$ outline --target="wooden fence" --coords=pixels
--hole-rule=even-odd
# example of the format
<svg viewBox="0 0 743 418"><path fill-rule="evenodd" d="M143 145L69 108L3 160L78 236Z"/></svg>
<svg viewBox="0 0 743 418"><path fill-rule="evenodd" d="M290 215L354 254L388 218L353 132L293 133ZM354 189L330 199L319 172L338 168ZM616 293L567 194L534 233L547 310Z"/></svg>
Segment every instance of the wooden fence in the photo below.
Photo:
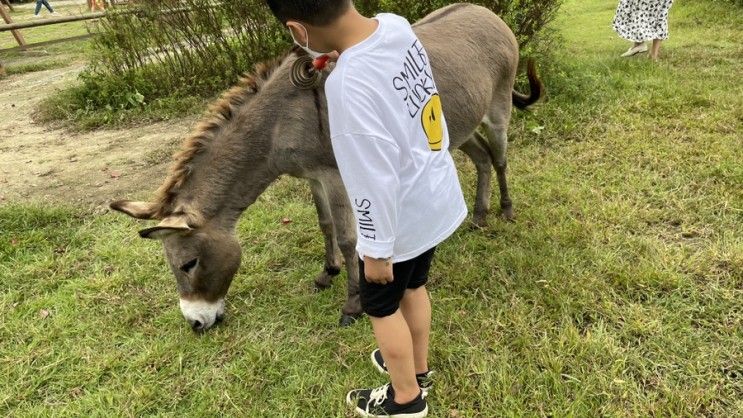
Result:
<svg viewBox="0 0 743 418"><path fill-rule="evenodd" d="M88 34L67 38L42 42L30 45L26 43L20 31L22 29L27 29L37 27L87 20L93 20L102 18L107 15L107 11L94 12L80 15L52 18L41 20L14 23L9 15L0 3L0 14L5 22L5 24L0 24L0 33L10 31L17 41L19 49L23 50L33 46L40 46L48 44L83 38L92 36ZM105 2L108 7L113 8L118 5L123 5L129 3L129 0L108 0ZM180 7L161 12L165 14L175 13L192 10L187 7ZM119 10L115 13L140 13L135 10ZM0 0L4 3L8 0ZM215 4L209 7L216 7Z"/></svg>
<svg viewBox="0 0 743 418"><path fill-rule="evenodd" d="M80 21L98 19L103 17L107 14L106 10L73 16L58 17L40 20L25 22L14 22L8 12L4 9L3 4L7 6L11 12L14 10L8 0L0 0L0 15L5 23L0 25L0 33L10 31L18 44L19 49L24 50L31 46L39 46L47 44L82 38L90 36L91 35L84 35L50 41L29 45L19 30L24 29ZM128 3L128 0L110 0L103 2L109 7L114 7L117 5Z"/></svg>

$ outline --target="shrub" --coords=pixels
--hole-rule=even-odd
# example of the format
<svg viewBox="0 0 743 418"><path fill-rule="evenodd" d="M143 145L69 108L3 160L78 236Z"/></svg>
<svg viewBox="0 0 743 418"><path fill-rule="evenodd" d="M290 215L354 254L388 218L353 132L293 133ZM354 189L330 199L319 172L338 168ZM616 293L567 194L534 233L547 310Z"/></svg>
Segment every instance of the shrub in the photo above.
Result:
<svg viewBox="0 0 743 418"><path fill-rule="evenodd" d="M516 35L522 47L526 46L555 17L562 0L473 0L467 2L481 5L490 9L501 16L509 25ZM454 2L443 0L364 0L356 2L360 10L369 15L373 14L375 10L383 10L406 16L412 23L431 12Z"/></svg>
<svg viewBox="0 0 743 418"><path fill-rule="evenodd" d="M241 74L255 63L280 54L288 48L290 40L288 33L271 15L263 0L221 1L208 0L149 0L132 3L129 7L115 9L91 28L96 35L93 39L91 64L81 75L82 86L65 93L65 101L52 100L54 111L47 114L47 119L62 115L91 114L97 110L116 112L138 111L163 98L182 97L209 97L233 84ZM546 41L544 27L554 18L562 0L476 0L471 2L488 7L501 15L514 30L522 46L529 48ZM356 0L356 6L368 16L383 10L403 15L413 22L432 11L454 2L442 0ZM123 118L110 117L96 121L120 120ZM96 122L85 124L95 126Z"/></svg>
<svg viewBox="0 0 743 418"><path fill-rule="evenodd" d="M176 93L207 95L224 89L233 83L242 72L254 63L272 56L285 45L281 29L260 1L228 1L215 4L212 0L149 0L137 3L133 8L111 13L94 28L98 35L93 42L94 54L91 67L84 76L85 85L95 90L110 79L117 79L114 84L137 82L129 85L128 91L136 90L147 97L159 97Z"/></svg>

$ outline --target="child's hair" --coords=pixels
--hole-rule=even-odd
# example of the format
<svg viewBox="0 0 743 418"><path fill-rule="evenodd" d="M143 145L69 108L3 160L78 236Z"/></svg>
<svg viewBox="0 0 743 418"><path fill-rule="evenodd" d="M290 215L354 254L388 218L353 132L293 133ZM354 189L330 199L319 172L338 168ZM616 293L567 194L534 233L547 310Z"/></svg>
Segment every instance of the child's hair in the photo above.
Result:
<svg viewBox="0 0 743 418"><path fill-rule="evenodd" d="M317 26L324 26L331 23L340 16L347 11L352 4L352 0L267 0L268 5L273 13L281 22L285 23L289 20L295 20L308 23Z"/></svg>

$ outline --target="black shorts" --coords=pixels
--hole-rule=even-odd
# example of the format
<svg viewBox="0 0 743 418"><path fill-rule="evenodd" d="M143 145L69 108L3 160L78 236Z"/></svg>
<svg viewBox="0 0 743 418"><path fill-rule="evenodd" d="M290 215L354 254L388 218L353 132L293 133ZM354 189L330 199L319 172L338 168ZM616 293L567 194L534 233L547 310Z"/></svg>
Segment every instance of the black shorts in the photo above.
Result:
<svg viewBox="0 0 743 418"><path fill-rule="evenodd" d="M413 259L393 264L393 282L383 285L367 282L364 272L364 262L360 259L359 266L360 296L362 308L367 315L374 317L385 317L393 314L399 309L400 303L407 289L417 289L427 283L430 268L436 248L434 247Z"/></svg>

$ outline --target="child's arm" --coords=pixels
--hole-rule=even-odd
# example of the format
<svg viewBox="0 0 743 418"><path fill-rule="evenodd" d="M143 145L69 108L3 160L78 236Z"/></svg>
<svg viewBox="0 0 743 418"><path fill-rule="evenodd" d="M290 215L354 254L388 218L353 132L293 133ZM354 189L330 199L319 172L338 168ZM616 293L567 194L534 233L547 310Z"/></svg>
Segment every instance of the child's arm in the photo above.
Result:
<svg viewBox="0 0 743 418"><path fill-rule="evenodd" d="M326 85L329 103L333 110L331 117L332 144L337 163L357 222L357 250L360 256L364 257L366 278L370 282L384 284L392 281L392 267L389 258L393 256L398 217L401 154L399 146L387 128L380 106L386 106L384 99L378 96L376 91L365 82L351 77L346 77L329 89Z"/></svg>
<svg viewBox="0 0 743 418"><path fill-rule="evenodd" d="M398 199L400 181L398 176L400 160L400 152L397 144L388 139L376 136L355 134L343 134L333 138L333 147L339 169L349 196L357 223L357 250L363 256L375 259L386 259L392 257L397 227Z"/></svg>

